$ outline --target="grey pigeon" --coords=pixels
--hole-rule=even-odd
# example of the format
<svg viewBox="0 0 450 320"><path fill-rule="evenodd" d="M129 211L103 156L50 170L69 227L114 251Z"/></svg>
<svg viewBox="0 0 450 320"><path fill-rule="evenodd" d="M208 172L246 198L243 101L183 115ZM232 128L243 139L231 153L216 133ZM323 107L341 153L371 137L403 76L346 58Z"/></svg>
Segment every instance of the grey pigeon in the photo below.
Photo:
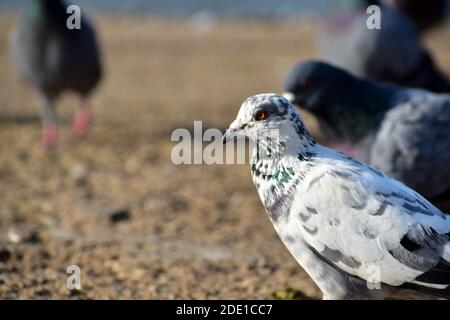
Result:
<svg viewBox="0 0 450 320"><path fill-rule="evenodd" d="M429 52L425 49L420 40L413 22L400 12L382 5L377 1L359 1L357 5L351 10L332 14L326 17L321 24L318 31L318 45L322 58L327 61L343 68L355 75L373 80L393 83L409 87L423 88L435 92L450 92L450 83L448 79L436 66ZM369 16L366 12L367 6L375 3L381 7L381 29L369 29L366 24Z"/></svg>
<svg viewBox="0 0 450 320"><path fill-rule="evenodd" d="M81 12L81 29L69 29L66 22L70 15L66 12L67 6L64 2L57 0L30 0L18 24L12 31L10 44L13 61L20 76L36 91L41 103L41 113L43 124L43 142L45 146L53 147L58 145L57 126L57 118L54 111L54 103L56 98L66 91L73 91L79 94L81 98L81 105L74 119L74 133L82 138L87 134L91 120L91 114L88 99L89 95L99 82L101 77L102 71L99 48L94 30L87 20L84 11Z"/></svg>
<svg viewBox="0 0 450 320"><path fill-rule="evenodd" d="M261 200L280 238L297 261L301 265L322 291L325 299L431 298L436 297L450 298L450 216L443 213L415 191L381 172L332 149L317 144L307 130L300 115L289 101L277 94L262 94L248 98L243 104L237 116L224 135L224 142L239 137L247 137L256 143L251 160L251 174Z"/></svg>
<svg viewBox="0 0 450 320"><path fill-rule="evenodd" d="M334 147L391 175L422 194L443 210L450 210L450 95L430 93L424 90L412 89L379 83L355 77L343 70L322 62L311 60L296 64L287 74L284 87L289 93L289 99L316 116L327 140Z"/></svg>

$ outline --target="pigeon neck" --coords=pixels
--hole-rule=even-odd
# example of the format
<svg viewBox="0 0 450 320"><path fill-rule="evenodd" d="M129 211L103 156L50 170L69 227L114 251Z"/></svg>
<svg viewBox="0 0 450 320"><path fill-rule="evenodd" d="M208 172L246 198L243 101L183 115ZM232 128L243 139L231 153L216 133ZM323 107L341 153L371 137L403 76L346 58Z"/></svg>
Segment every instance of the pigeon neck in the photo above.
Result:
<svg viewBox="0 0 450 320"><path fill-rule="evenodd" d="M254 181L258 189L260 184L266 184L263 182L270 182L275 189L279 187L291 177L290 169L285 169L293 167L299 160L307 159L313 154L317 144L307 130L299 113L295 111L290 116L289 122L280 123L279 127L275 130L271 131L271 135L262 136L257 140L253 152L251 162L251 168Z"/></svg>
<svg viewBox="0 0 450 320"><path fill-rule="evenodd" d="M281 217L286 216L286 211L290 206L297 187L299 183L304 177L305 173L314 163L315 150L317 145L313 142L312 146L306 139L297 139L301 142L294 144L282 141L280 152L274 152L272 148L268 149L266 144L258 141L255 147L251 164L251 170L253 181L257 189L259 195L273 223L277 223ZM305 149L303 145L307 146Z"/></svg>
<svg viewBox="0 0 450 320"><path fill-rule="evenodd" d="M386 112L395 105L392 101L393 101L393 97L397 94L399 88L393 85L381 83L377 83L372 81L366 80L360 80L361 87L360 91L364 100L365 100L363 106L369 110L367 111L379 113L378 114Z"/></svg>
<svg viewBox="0 0 450 320"><path fill-rule="evenodd" d="M264 180L269 180L272 178L279 178L278 175L285 170L286 167L290 167L292 163L308 159L315 154L314 150L315 150L316 143L307 132L304 128L303 135L299 136L296 131L291 139L286 136L282 136L278 139L259 139L256 143L253 152L251 162L251 167L254 178L261 178Z"/></svg>
<svg viewBox="0 0 450 320"><path fill-rule="evenodd" d="M328 96L322 103L316 113L318 116L321 127L327 138L332 144L343 143L351 145L357 145L363 141L366 137L379 127L387 112L397 104L396 97L401 90L395 86L384 84L380 84L369 80L359 79L355 79L355 81L347 87L345 91L335 96ZM336 106L330 109L325 103ZM340 112L344 113L341 116Z"/></svg>

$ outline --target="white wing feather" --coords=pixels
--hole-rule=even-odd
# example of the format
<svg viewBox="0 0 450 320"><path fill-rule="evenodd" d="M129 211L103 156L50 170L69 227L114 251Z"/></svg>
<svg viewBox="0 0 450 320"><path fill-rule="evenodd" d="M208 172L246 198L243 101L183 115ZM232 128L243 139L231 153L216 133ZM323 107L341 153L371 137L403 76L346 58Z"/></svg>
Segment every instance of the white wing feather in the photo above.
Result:
<svg viewBox="0 0 450 320"><path fill-rule="evenodd" d="M450 232L450 219L420 195L395 180L364 165L335 157L321 162L311 170L300 185L291 210L290 219L286 226L288 232L300 232L307 243L320 253L328 253L337 267L350 274L367 280L373 277L374 270L378 270L381 282L397 286L407 282L413 282L423 271L412 268L393 257L390 252L400 246L401 239L414 226L421 225L425 227L431 227L441 233ZM405 200L411 209L418 208L418 212L408 212L405 208ZM302 219L299 214L307 215L307 219Z"/></svg>

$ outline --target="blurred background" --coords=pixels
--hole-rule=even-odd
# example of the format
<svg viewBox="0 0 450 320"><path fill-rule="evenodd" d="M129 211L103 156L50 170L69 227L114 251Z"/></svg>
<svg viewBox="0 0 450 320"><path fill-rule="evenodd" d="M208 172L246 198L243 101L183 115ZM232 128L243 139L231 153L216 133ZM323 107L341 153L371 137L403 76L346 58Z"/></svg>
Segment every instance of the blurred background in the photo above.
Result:
<svg viewBox="0 0 450 320"><path fill-rule="evenodd" d="M94 125L88 139L79 140L70 135L70 121L79 104L77 95L69 93L58 99L55 109L58 115L62 144L55 150L44 149L39 142L42 127L37 100L32 90L18 75L11 61L9 46L9 34L29 1L0 1L0 298L80 299L129 298L141 299L208 298L235 299L320 298L319 291L282 245L263 209L252 182L248 165L173 165L169 156L174 143L169 140L175 128L192 129L194 120L203 120L203 129L214 128L225 129L234 118L243 100L250 95L265 92L282 92L283 76L293 64L303 59L319 57L316 40L317 20L340 7L333 1L296 1L258 0L246 1L208 0L100 1L70 1L79 5L95 29L101 50L103 78L91 97ZM450 26L446 18L443 23L420 36L443 72L450 75ZM66 268L74 264L81 268L81 290L68 290ZM307 124L314 136L321 140L314 117L305 114Z"/></svg>

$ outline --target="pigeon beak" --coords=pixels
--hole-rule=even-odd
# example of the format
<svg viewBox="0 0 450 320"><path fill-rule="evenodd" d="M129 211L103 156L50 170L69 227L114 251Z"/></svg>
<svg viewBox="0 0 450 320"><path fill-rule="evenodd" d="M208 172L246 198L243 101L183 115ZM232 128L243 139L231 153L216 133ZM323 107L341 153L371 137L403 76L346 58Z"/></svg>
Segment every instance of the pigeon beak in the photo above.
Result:
<svg viewBox="0 0 450 320"><path fill-rule="evenodd" d="M223 145L224 144L225 144L230 140L234 139L235 136L236 138L236 130L233 128L229 128L225 133L222 138Z"/></svg>
<svg viewBox="0 0 450 320"><path fill-rule="evenodd" d="M226 131L222 138L223 144L224 144L228 143L226 142L233 139L236 137L237 137L240 126L240 125L236 120L232 122L230 126Z"/></svg>

